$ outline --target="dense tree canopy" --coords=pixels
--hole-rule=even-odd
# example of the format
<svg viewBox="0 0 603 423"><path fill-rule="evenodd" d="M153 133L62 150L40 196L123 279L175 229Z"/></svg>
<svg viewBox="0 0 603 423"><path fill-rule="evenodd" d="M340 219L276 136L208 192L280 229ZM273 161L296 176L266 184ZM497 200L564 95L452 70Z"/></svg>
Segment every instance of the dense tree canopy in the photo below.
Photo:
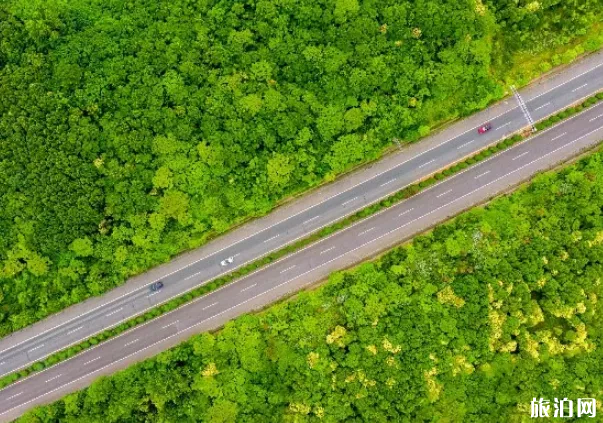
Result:
<svg viewBox="0 0 603 423"><path fill-rule="evenodd" d="M326 285L259 314L242 316L214 334L200 334L183 344L93 385L56 403L35 410L18 420L22 423L101 421L106 422L417 422L517 422L529 420L531 398L601 398L603 350L603 207L603 153L598 153L562 171L543 175L525 189L465 214L377 260L350 271L333 274Z"/></svg>
<svg viewBox="0 0 603 423"><path fill-rule="evenodd" d="M363 161L377 156L394 136L411 143L437 123L479 109L502 95L502 87L493 76L492 62L510 64L492 51L494 37L514 50L523 46L499 34L508 30L534 42L530 48L543 49L580 33L594 20L599 0L534 2L455 0L174 0L8 0L0 2L0 257L0 335L4 335L85 298L105 292L131 276L158 264L247 218L263 214L288 194L311 187ZM551 39L554 32L564 37Z"/></svg>

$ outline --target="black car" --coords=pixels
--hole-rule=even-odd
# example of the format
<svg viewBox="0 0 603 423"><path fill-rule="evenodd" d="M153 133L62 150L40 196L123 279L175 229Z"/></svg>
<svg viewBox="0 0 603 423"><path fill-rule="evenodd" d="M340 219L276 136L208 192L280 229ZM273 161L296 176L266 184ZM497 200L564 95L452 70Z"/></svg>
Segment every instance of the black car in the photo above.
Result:
<svg viewBox="0 0 603 423"><path fill-rule="evenodd" d="M150 285L150 287L151 291L155 292L160 290L163 286L163 282L159 281Z"/></svg>

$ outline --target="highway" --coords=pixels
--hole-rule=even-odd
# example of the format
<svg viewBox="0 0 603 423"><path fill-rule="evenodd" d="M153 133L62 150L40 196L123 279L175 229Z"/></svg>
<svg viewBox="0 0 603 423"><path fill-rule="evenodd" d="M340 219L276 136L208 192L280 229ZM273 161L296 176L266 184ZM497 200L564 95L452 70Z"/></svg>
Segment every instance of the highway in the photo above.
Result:
<svg viewBox="0 0 603 423"><path fill-rule="evenodd" d="M433 186L413 197L336 233L253 273L104 343L83 352L77 356L7 387L0 392L0 419L14 418L31 406L56 399L87 384L100 375L109 374L134 362L153 355L188 338L194 333L219 327L233 317L265 306L278 299L311 283L321 280L331 272L391 247L476 204L481 203L536 174L557 164L598 143L603 139L603 103L598 104L558 125L536 134L531 138Z"/></svg>
<svg viewBox="0 0 603 423"><path fill-rule="evenodd" d="M558 128L541 134L511 151L529 144L539 146L510 159L504 159L506 153L477 166L491 165L474 179L440 192L441 187L467 177L473 169L431 188L418 196L355 225L171 313L54 367L8 387L0 392L0 417L17 415L31 404L48 401L86 384L100 374L107 374L125 364L153 354L198 331L216 327L232 317L267 304L340 267L355 262L381 249L374 246L385 242L395 230L395 240L404 239L455 213L445 211L461 205L465 208L475 203L476 193L467 193L465 198L460 190L487 183L501 171L537 158L538 154L559 143L568 143L574 140L593 142L593 135L602 138L598 131L580 139L591 130L600 131L596 124L603 118L592 116L590 111L561 125L565 132L557 134ZM508 106L505 112L491 117L492 130L479 136L474 126L350 187L241 240L160 277L165 288L154 294L147 285L155 280L151 278L138 288L105 302L59 324L42 330L24 339L14 336L4 338L0 344L0 374L7 374L89 337L128 318L305 236L390 194L526 126L527 121L517 104ZM558 85L553 77L549 83L528 91L524 99L534 119L538 120L603 88L603 60L599 55L588 69L563 74ZM400 212L396 222L405 222L404 233L381 221L403 205L410 205L418 203ZM529 165L530 170L550 161L558 154L565 158L567 149ZM230 255L235 258L232 266L222 267L219 262ZM556 140L540 141L555 132ZM357 229L363 229L351 238L344 238ZM53 380L40 380L58 371ZM494 189L501 180L486 186ZM515 174L528 172L523 168ZM478 194L490 191L482 189Z"/></svg>

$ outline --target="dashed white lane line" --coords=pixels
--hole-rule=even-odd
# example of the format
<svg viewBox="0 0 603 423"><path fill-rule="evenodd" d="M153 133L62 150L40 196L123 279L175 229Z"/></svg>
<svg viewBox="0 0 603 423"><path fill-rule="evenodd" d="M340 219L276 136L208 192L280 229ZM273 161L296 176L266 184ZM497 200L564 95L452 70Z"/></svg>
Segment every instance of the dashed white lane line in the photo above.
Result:
<svg viewBox="0 0 603 423"><path fill-rule="evenodd" d="M87 365L101 358L101 356L99 356L95 358L88 361L83 364L86 365Z"/></svg>
<svg viewBox="0 0 603 423"><path fill-rule="evenodd" d="M396 178L392 179L380 185L382 187L387 185L395 181L397 179L394 179Z"/></svg>
<svg viewBox="0 0 603 423"><path fill-rule="evenodd" d="M563 133L551 139L551 141L554 141L566 135L568 133L566 132Z"/></svg>
<svg viewBox="0 0 603 423"><path fill-rule="evenodd" d="M498 126L496 129L497 130L501 129L511 124L513 122L511 121L510 121L506 123Z"/></svg>
<svg viewBox="0 0 603 423"><path fill-rule="evenodd" d="M6 399L7 401L12 399L22 394L23 394L24 391L23 391L21 392L20 392L11 396Z"/></svg>
<svg viewBox="0 0 603 423"><path fill-rule="evenodd" d="M342 202L342 206L346 206L345 205L354 201L359 197L355 197L351 199L343 203Z"/></svg>
<svg viewBox="0 0 603 423"><path fill-rule="evenodd" d="M334 246L332 247L331 247L325 250L321 251L319 255L321 255L330 251L334 250L336 247Z"/></svg>
<svg viewBox="0 0 603 423"><path fill-rule="evenodd" d="M421 168L426 166L434 162L436 160L434 159L431 160L427 162L422 164L423 165L418 166L418 168Z"/></svg>
<svg viewBox="0 0 603 423"><path fill-rule="evenodd" d="M147 295L147 297L150 297L155 295L159 293L161 291L157 291L153 292Z"/></svg>
<svg viewBox="0 0 603 423"><path fill-rule="evenodd" d="M279 237L281 235L279 234L276 235L264 241L264 243L266 243Z"/></svg>
<svg viewBox="0 0 603 423"><path fill-rule="evenodd" d="M108 317L121 311L122 309L123 311L123 307L120 308L112 312L105 315L107 317Z"/></svg>
<svg viewBox="0 0 603 423"><path fill-rule="evenodd" d="M81 326L79 327L67 332L67 335L71 334L82 329L85 326Z"/></svg>
<svg viewBox="0 0 603 423"><path fill-rule="evenodd" d="M62 374L60 374L58 375L53 377L45 381L45 383L51 382L51 381L56 379L62 376Z"/></svg>
<svg viewBox="0 0 603 423"><path fill-rule="evenodd" d="M448 194L453 191L451 190L453 189L450 189L436 196L438 198Z"/></svg>
<svg viewBox="0 0 603 423"><path fill-rule="evenodd" d="M6 363L4 362L6 361L2 361L1 363L0 361L0 366Z"/></svg>
<svg viewBox="0 0 603 423"><path fill-rule="evenodd" d="M178 320L176 320L162 327L162 329L164 329L176 324L180 321Z"/></svg>
<svg viewBox="0 0 603 423"><path fill-rule="evenodd" d="M242 291L239 292L244 292L256 286L258 284L256 283L253 284L248 286L240 290Z"/></svg>
<svg viewBox="0 0 603 423"><path fill-rule="evenodd" d="M548 102L534 109L534 111L536 111L545 107L551 104L552 103Z"/></svg>
<svg viewBox="0 0 603 423"><path fill-rule="evenodd" d="M218 304L218 302L214 302L216 303L213 303L203 308L202 310L205 310L210 308Z"/></svg>
<svg viewBox="0 0 603 423"><path fill-rule="evenodd" d="M359 233L358 236L361 236L375 229L376 229L376 227L372 227L368 229Z"/></svg>
<svg viewBox="0 0 603 423"><path fill-rule="evenodd" d="M484 176L489 173L490 173L490 170L487 171L482 173L474 177L476 178L473 179L478 179Z"/></svg>
<svg viewBox="0 0 603 423"><path fill-rule="evenodd" d="M135 343L139 341L139 338L136 339L125 344L124 343L124 347L128 346Z"/></svg>
<svg viewBox="0 0 603 423"><path fill-rule="evenodd" d="M410 212L411 211L415 209L413 208L411 208L399 214L398 217L400 217Z"/></svg>
<svg viewBox="0 0 603 423"><path fill-rule="evenodd" d="M589 120L589 122L592 122L599 118L603 117L603 114L599 115Z"/></svg>
<svg viewBox="0 0 603 423"><path fill-rule="evenodd" d="M525 151L527 152L522 153L517 156L511 159L514 161L528 154L529 152L530 151Z"/></svg>
<svg viewBox="0 0 603 423"><path fill-rule="evenodd" d="M572 92L575 92L587 86L588 84L586 83L572 90Z"/></svg>
<svg viewBox="0 0 603 423"><path fill-rule="evenodd" d="M458 147L457 146L457 150L463 148L468 145L474 142L475 140L476 139L469 141L463 144Z"/></svg>
<svg viewBox="0 0 603 423"><path fill-rule="evenodd" d="M294 266L291 266L281 271L280 274L284 273L296 267L296 265L292 265Z"/></svg>
<svg viewBox="0 0 603 423"><path fill-rule="evenodd" d="M45 345L43 344L40 345L29 350L28 349L28 353L36 350L43 347Z"/></svg>
<svg viewBox="0 0 603 423"><path fill-rule="evenodd" d="M321 216L319 215L316 216L311 218L306 220L306 221L303 222L304 225L314 220L319 218Z"/></svg>

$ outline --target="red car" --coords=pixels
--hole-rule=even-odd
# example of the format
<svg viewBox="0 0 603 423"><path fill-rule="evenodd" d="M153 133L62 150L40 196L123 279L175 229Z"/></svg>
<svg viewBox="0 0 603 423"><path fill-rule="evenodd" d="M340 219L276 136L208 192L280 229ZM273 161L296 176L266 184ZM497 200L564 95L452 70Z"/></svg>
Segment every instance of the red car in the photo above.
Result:
<svg viewBox="0 0 603 423"><path fill-rule="evenodd" d="M492 125L489 123L487 123L482 126L478 128L478 133L481 134L482 134L488 131L492 128Z"/></svg>

